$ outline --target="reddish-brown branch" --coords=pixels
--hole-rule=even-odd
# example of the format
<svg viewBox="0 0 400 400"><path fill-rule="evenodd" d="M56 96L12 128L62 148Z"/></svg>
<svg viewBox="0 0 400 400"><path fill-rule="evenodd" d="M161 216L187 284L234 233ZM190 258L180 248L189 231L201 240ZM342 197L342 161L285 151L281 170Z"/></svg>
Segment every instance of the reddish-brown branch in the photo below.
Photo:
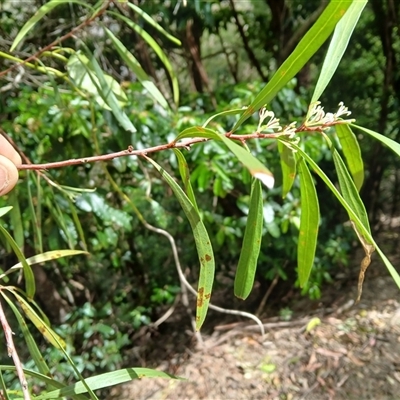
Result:
<svg viewBox="0 0 400 400"><path fill-rule="evenodd" d="M4 71L0 72L0 77L5 75L18 67L31 61L36 60L39 56L45 52L51 50L55 46L62 42L71 37L78 31L84 27L90 24L97 18L106 11L106 10L113 1L114 0L108 0L101 9L92 16L63 36L55 40L51 43L41 49L31 56L30 56L21 62L13 65Z"/></svg>
<svg viewBox="0 0 400 400"><path fill-rule="evenodd" d="M209 141L210 139L196 137L184 139L178 142L175 141L168 143L139 150L136 150L131 146L124 150L108 154L72 159L55 162L40 164L34 164L30 163L17 166L18 170L42 170L51 169L102 161L108 161L117 158L127 156L145 156L149 154L175 148L178 149L182 148L186 149L190 149L191 146L199 143ZM253 139L275 139L286 134L278 133L262 133L256 132L251 134L239 135L235 135L228 131L225 136L232 140L238 141L243 144L247 141ZM299 133L307 131L312 132L321 132L325 129L334 125L349 122L344 120L337 120L318 126L308 126L303 124L295 131Z"/></svg>
<svg viewBox="0 0 400 400"><path fill-rule="evenodd" d="M23 170L41 170L65 167L75 165L80 165L93 162L106 161L125 156L142 156L174 148L182 148L189 149L192 145L210 140L209 139L203 138L193 138L191 139L186 139L179 142L173 142L147 148L146 149L136 150L131 146L124 150L113 153L95 156L72 159L56 162L41 164L24 164L17 166L18 169ZM252 139L276 138L280 135L275 133L265 134L255 132L257 133L245 135L230 135L228 138L242 142Z"/></svg>
<svg viewBox="0 0 400 400"><path fill-rule="evenodd" d="M23 396L24 400L29 400L31 399L29 391L22 364L16 351L15 346L13 340L13 333L6 317L3 310L1 302L0 303L0 322L3 328L6 340L6 344L8 351L8 356L12 357L20 383L22 388Z"/></svg>

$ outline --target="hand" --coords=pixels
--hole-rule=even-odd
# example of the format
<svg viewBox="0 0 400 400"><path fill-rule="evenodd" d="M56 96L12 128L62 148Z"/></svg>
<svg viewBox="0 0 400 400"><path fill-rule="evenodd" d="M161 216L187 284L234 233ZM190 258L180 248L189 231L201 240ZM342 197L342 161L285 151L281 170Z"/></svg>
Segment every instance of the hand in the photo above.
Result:
<svg viewBox="0 0 400 400"><path fill-rule="evenodd" d="M22 163L21 158L9 142L0 134L0 196L4 195L14 188L18 180L18 171L16 165L20 165Z"/></svg>

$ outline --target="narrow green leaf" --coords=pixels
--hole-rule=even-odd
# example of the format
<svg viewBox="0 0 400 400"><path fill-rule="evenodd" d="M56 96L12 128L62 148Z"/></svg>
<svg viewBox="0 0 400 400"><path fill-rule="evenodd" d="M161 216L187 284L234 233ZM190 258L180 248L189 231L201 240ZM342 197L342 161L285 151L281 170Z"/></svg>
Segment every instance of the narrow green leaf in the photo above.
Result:
<svg viewBox="0 0 400 400"><path fill-rule="evenodd" d="M300 286L303 287L307 284L314 261L316 249L320 217L319 203L313 179L307 165L302 157L299 157L298 166L300 181L301 211L298 246L298 273Z"/></svg>
<svg viewBox="0 0 400 400"><path fill-rule="evenodd" d="M146 13L140 8L134 4L130 2L127 2L128 6L136 13L142 17L146 22L161 33L168 39L179 46L181 46L181 41L170 34L160 25L150 16Z"/></svg>
<svg viewBox="0 0 400 400"><path fill-rule="evenodd" d="M95 71L91 67L89 59L83 54L78 52L70 56L67 63L68 75L79 88L93 95L98 104L103 108L112 111L112 108L107 103L107 95L102 90L101 85L95 74ZM111 76L103 72L104 79L109 89L115 96L120 107L122 107L127 104L128 100L126 95L116 80Z"/></svg>
<svg viewBox="0 0 400 400"><path fill-rule="evenodd" d="M243 112L243 108L239 108L241 109L236 109L226 110L215 114L208 118L204 124L201 126L204 128L213 120L216 118L223 116L237 115Z"/></svg>
<svg viewBox="0 0 400 400"><path fill-rule="evenodd" d="M86 382L91 389L92 390L97 390L132 381L134 379L151 378L183 379L166 373L146 368L128 368L102 374L92 377L86 379ZM35 397L36 400L60 399L64 397L69 397L75 394L87 393L84 386L80 381L74 384L61 389L52 391Z"/></svg>
<svg viewBox="0 0 400 400"><path fill-rule="evenodd" d="M28 298L33 298L36 289L35 285L35 281L33 272L31 268L27 262L23 254L14 240L4 227L0 223L0 232L4 237L11 247L16 255L18 259L21 263L23 268L23 273L25 281L25 288Z"/></svg>
<svg viewBox="0 0 400 400"><path fill-rule="evenodd" d="M342 149L344 155L350 172L352 176L354 182L358 191L361 189L364 179L364 167L360 149L359 144L353 132L348 124L337 124L335 127Z"/></svg>
<svg viewBox="0 0 400 400"><path fill-rule="evenodd" d="M1 294L12 310L18 322L21 331L23 335L30 354L35 363L36 367L38 368L39 372L48 376L51 376L51 372L42 355L32 335L31 334L25 321L21 314L17 308L9 298L9 297L5 295L4 291L1 291Z"/></svg>
<svg viewBox="0 0 400 400"><path fill-rule="evenodd" d="M293 150L291 149L283 142L278 141L278 149L280 156L280 161L282 172L282 180L283 178L282 187L282 198L285 198L287 194L291 189L295 179L296 175L296 163Z"/></svg>
<svg viewBox="0 0 400 400"><path fill-rule="evenodd" d="M250 200L249 211L240 256L236 272L234 286L234 292L236 296L242 299L246 299L250 293L253 287L256 269L261 246L263 221L263 207L262 190L260 181L256 179L253 179Z"/></svg>
<svg viewBox="0 0 400 400"><path fill-rule="evenodd" d="M316 102L324 91L331 80L338 66L347 47L353 31L368 0L358 0L356 1L352 1L350 6L341 20L337 23L328 51L325 57L321 72L312 97L311 103Z"/></svg>
<svg viewBox="0 0 400 400"><path fill-rule="evenodd" d="M50 261L65 257L77 255L84 254L88 255L89 253L85 251L77 250L72 250L69 249L65 250L57 250L45 252L31 257L25 260L30 266L48 261ZM7 275L12 271L23 268L22 263L17 263L6 272Z"/></svg>
<svg viewBox="0 0 400 400"><path fill-rule="evenodd" d="M37 175L37 181L32 176L32 171L27 171L28 178L26 181L27 186L28 200L30 214L32 222L33 233L34 243L34 247L36 252L43 252L42 230L41 211L42 204L41 200L42 190L40 183L40 175ZM33 198L30 185L31 181L36 184L37 192L37 201L36 210L33 202Z"/></svg>
<svg viewBox="0 0 400 400"><path fill-rule="evenodd" d="M69 197L68 200L70 211L78 233L81 246L84 250L85 252L89 251L86 249L88 249L85 236L81 222L78 216L77 209L75 205L71 200Z"/></svg>
<svg viewBox="0 0 400 400"><path fill-rule="evenodd" d="M359 232L369 244L373 245L383 261L396 284L400 289L400 275L393 266L379 247L368 230L363 224L356 213L344 198L335 186L312 158L297 145L282 138L277 139L284 141L301 155L324 182L343 206L356 226Z"/></svg>
<svg viewBox="0 0 400 400"><path fill-rule="evenodd" d="M61 4L68 3L75 3L88 8L93 9L86 1L72 0L50 0L37 10L33 16L27 21L18 33L10 49L10 52L14 51L18 45L24 38L34 26L36 23L40 21L43 17L57 6Z"/></svg>
<svg viewBox="0 0 400 400"><path fill-rule="evenodd" d="M194 127L187 128L182 131L178 135L175 139L174 142L178 142L180 140L187 138L193 138L200 137L208 139L222 140L218 134L214 131L210 129L198 126L192 126Z"/></svg>
<svg viewBox="0 0 400 400"><path fill-rule="evenodd" d="M1 400L11 400L8 394L8 384L7 386L4 380L1 367L0 368L0 387L2 391L3 397L5 397Z"/></svg>
<svg viewBox="0 0 400 400"><path fill-rule="evenodd" d="M178 149L173 149L178 161L179 169L182 180L184 184L186 194L193 205L197 211L198 213L199 211L194 193L191 183L190 178L190 174L188 166L185 158L181 151Z"/></svg>
<svg viewBox="0 0 400 400"><path fill-rule="evenodd" d="M64 388L67 386L63 384L54 379L47 376L36 371L25 369L23 369L25 376L28 376L34 378L43 383L47 386L49 387ZM11 371L15 372L17 368L13 365L0 365L0 370L5 371ZM87 396L83 395L71 395L70 397L74 400L87 400Z"/></svg>
<svg viewBox="0 0 400 400"><path fill-rule="evenodd" d="M141 66L137 59L133 55L117 37L108 29L104 28L106 33L113 43L118 53L128 66L135 74L142 84L145 89L146 89L156 102L157 102L165 109L169 108L168 102Z"/></svg>
<svg viewBox="0 0 400 400"><path fill-rule="evenodd" d="M367 212L356 187L342 159L337 151L333 146L331 149L336 170L338 176L339 184L343 197L347 203L351 206L352 210L356 213L359 219L367 230L371 234ZM351 220L352 219L350 214L349 216Z"/></svg>
<svg viewBox="0 0 400 400"><path fill-rule="evenodd" d="M94 56L90 52L86 45L85 46L81 41L81 45L86 49L87 54L90 54L89 62L87 65L85 62L86 57L82 59L82 54L77 53L77 55L81 61L98 92L98 93L106 104L111 108L113 114L122 127L127 131L132 133L136 132L136 129L125 113L122 109L112 89L108 83L103 71Z"/></svg>
<svg viewBox="0 0 400 400"><path fill-rule="evenodd" d="M55 348L60 349L65 349L66 345L65 341L49 327L29 304L25 299L14 290L9 289L9 290L16 298L21 308L25 314L31 321L36 327L39 331Z"/></svg>
<svg viewBox="0 0 400 400"><path fill-rule="evenodd" d="M235 131L241 124L262 107L271 101L280 90L293 78L318 50L331 34L337 24L351 5L352 1L348 0L336 0L330 2L316 22L305 35L290 56L284 62L267 84L256 97L250 105L244 112L231 131Z"/></svg>
<svg viewBox="0 0 400 400"><path fill-rule="evenodd" d="M200 263L200 273L198 287L196 314L196 329L199 330L204 322L206 316L211 295L215 271L215 261L210 239L206 229L200 217L199 213L184 192L170 175L152 159L145 157L159 172L172 189L188 219L192 229L197 250Z"/></svg>
<svg viewBox="0 0 400 400"><path fill-rule="evenodd" d="M384 144L397 154L399 157L400 155L400 143L397 142L383 135L376 132L363 127L352 124L351 125L351 126L364 132L373 137L379 141Z"/></svg>
<svg viewBox="0 0 400 400"><path fill-rule="evenodd" d="M13 228L13 236L19 248L23 251L24 245L24 229L22 224L23 220L20 209L17 195L17 191L14 189L9 195L8 200L12 207L10 214L11 223Z"/></svg>
<svg viewBox="0 0 400 400"><path fill-rule="evenodd" d="M7 206L5 207L1 207L0 210L0 218L9 212L12 208L12 206Z"/></svg>
<svg viewBox="0 0 400 400"><path fill-rule="evenodd" d="M169 59L163 50L152 36L145 31L144 31L142 27L135 23L130 19L120 14L112 13L116 16L125 22L129 26L139 34L146 41L163 64L169 76L171 81L173 94L174 102L177 106L179 103L179 83L174 69Z"/></svg>
<svg viewBox="0 0 400 400"><path fill-rule="evenodd" d="M258 179L266 186L270 189L272 189L274 185L274 178L271 172L256 158L248 151L224 135L219 134L210 129L201 127L193 127L186 129L180 133L175 140L176 141L187 138L200 137L222 141L229 149L248 170L252 176Z"/></svg>

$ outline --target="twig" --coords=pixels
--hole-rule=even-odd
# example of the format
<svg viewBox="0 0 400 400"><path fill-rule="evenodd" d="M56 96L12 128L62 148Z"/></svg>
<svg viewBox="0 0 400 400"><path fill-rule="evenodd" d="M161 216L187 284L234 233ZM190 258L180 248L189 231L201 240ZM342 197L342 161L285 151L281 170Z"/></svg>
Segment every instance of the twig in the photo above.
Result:
<svg viewBox="0 0 400 400"><path fill-rule="evenodd" d="M17 166L18 169L23 170L42 170L65 167L75 165L80 165L88 163L103 161L108 161L117 158L127 156L145 156L149 154L175 148L177 149L182 148L188 149L195 144L208 141L210 139L202 138L194 138L180 141L181 142L172 142L139 150L134 150L133 146L128 146L128 148L124 150L108 154L87 157L72 159L56 162L40 164L25 164ZM252 139L277 138L280 134L261 134L256 132L256 133L245 135L236 135L230 134L229 138L233 140L241 141L246 141Z"/></svg>
<svg viewBox="0 0 400 400"><path fill-rule="evenodd" d="M279 274L277 273L274 278L267 290L259 305L255 314L255 315L259 316L263 309L264 309L266 302L268 299L273 290L277 283L279 278ZM287 260L282 268L284 269L287 263Z"/></svg>
<svg viewBox="0 0 400 400"><path fill-rule="evenodd" d="M30 394L28 388L28 386L20 359L15 349L14 343L12 337L13 333L6 318L1 302L0 303L0 321L2 325L4 332L6 340L8 352L8 356L12 357L22 389L24 400L31 400Z"/></svg>
<svg viewBox="0 0 400 400"><path fill-rule="evenodd" d="M114 0L108 0L101 9L92 16L63 36L55 40L51 43L41 49L31 56L27 58L21 62L13 65L4 71L0 72L0 77L5 75L18 67L23 65L31 61L36 60L39 56L45 52L51 50L55 46L62 42L71 37L78 31L84 27L90 24L97 18L106 11L106 10L113 1Z"/></svg>
<svg viewBox="0 0 400 400"><path fill-rule="evenodd" d="M167 237L170 242L172 248L177 269L180 280L187 289L195 296L197 296L197 292L190 284L187 280L183 272L182 268L180 264L179 257L174 238L168 232L163 230L159 228L156 228L156 232L157 231ZM265 331L261 321L253 314L241 311L222 308L209 303L209 308L222 313L234 315L241 316L252 319L257 323L263 336L265 335ZM186 295L186 289L185 292Z"/></svg>

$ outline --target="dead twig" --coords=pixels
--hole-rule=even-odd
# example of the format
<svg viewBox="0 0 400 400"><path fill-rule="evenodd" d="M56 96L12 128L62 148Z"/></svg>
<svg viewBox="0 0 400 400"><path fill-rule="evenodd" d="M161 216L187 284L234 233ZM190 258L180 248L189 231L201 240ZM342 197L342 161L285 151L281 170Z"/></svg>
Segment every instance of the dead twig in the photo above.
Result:
<svg viewBox="0 0 400 400"><path fill-rule="evenodd" d="M8 356L12 357L20 383L22 388L23 396L24 400L31 400L31 397L28 388L27 380L26 380L21 361L20 360L15 348L12 336L14 335L4 313L4 310L0 301L0 321L2 325L6 340L7 347L8 351Z"/></svg>

